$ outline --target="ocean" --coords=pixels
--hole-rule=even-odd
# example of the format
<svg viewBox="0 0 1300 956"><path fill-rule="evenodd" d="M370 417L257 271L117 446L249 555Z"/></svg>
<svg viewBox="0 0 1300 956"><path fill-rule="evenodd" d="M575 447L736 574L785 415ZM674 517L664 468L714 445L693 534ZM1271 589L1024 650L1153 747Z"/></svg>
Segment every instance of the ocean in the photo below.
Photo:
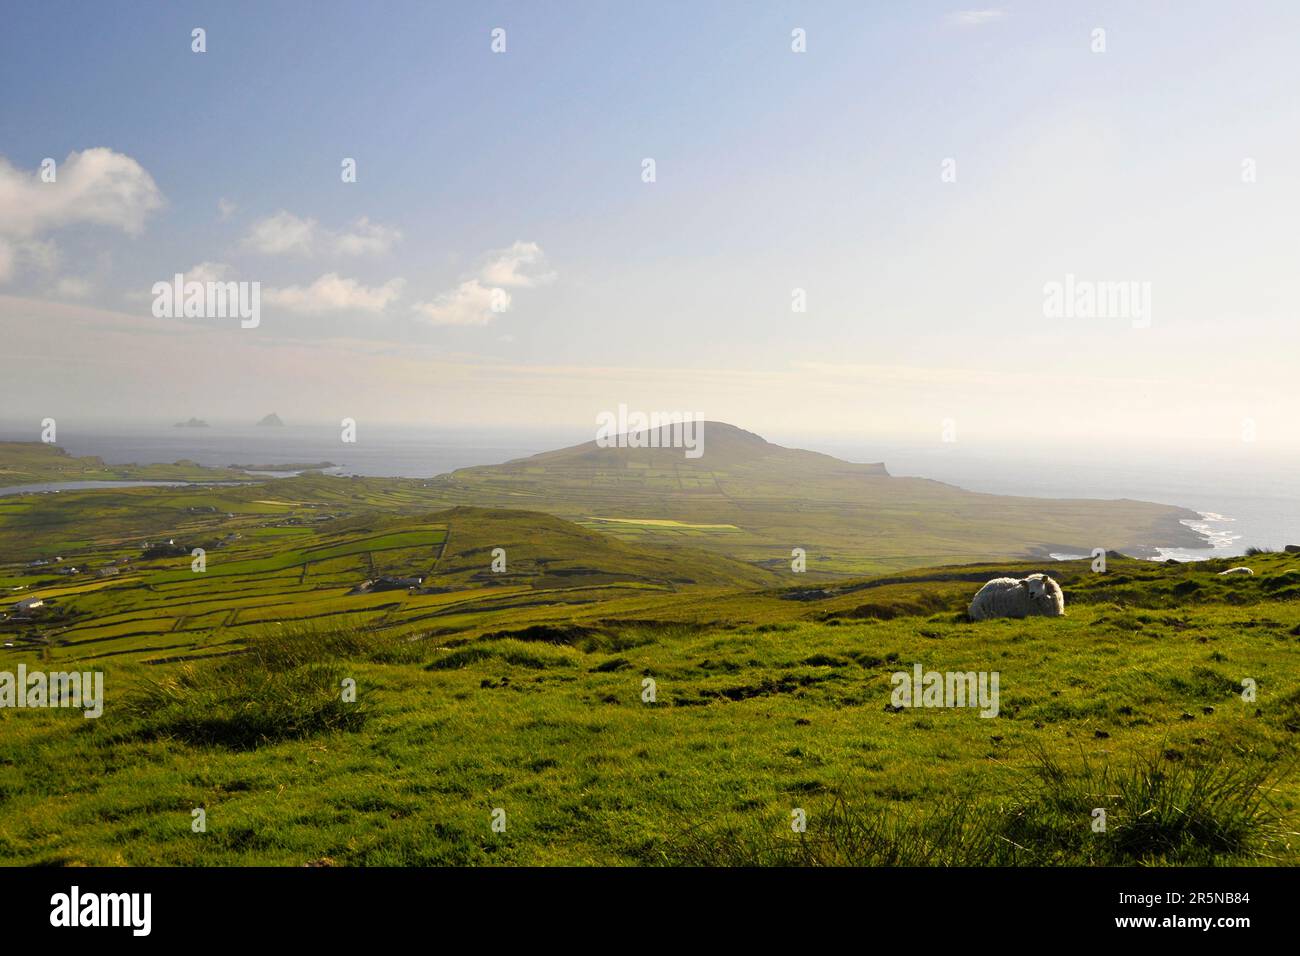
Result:
<svg viewBox="0 0 1300 956"><path fill-rule="evenodd" d="M1294 477L1300 469L1300 457L1260 452L1248 444L1219 455L1203 450L1160 451L1129 448L1092 448L1076 450L994 447L959 443L945 444L859 443L828 440L809 447L853 461L884 461L891 475L931 478L978 492L1051 498L1134 499L1181 506L1198 512L1201 517L1184 523L1209 536L1209 547L1202 549L1160 549L1160 559L1192 560L1238 555L1250 546L1279 550L1288 544L1300 544L1300 489Z"/></svg>
<svg viewBox="0 0 1300 956"><path fill-rule="evenodd" d="M1300 494L1294 479L1300 460L1254 453L1248 445L1230 455L1091 448L1081 451L992 447L971 443L911 443L808 437L784 434L765 436L786 446L820 451L855 462L884 461L892 475L930 478L979 492L1040 497L1130 498L1183 506L1202 515L1190 525L1210 536L1207 549L1164 549L1160 557L1187 560L1236 555L1249 546L1274 548L1300 543ZM474 465L493 464L591 440L594 429L578 427L548 431L440 429L400 426L367 426L362 423L355 444L342 444L339 429L331 425L270 427L215 425L207 428L178 428L168 424L86 427L60 425L56 442L73 455L97 455L112 464L171 462L184 458L211 466L335 462L338 473L377 476L427 477ZM31 440L40 436L36 427L0 423L0 440Z"/></svg>

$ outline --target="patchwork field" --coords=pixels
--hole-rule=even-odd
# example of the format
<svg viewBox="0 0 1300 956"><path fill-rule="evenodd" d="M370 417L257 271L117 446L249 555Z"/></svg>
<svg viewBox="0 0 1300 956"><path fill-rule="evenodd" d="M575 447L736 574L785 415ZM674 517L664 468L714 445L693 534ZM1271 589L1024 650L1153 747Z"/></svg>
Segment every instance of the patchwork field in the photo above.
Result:
<svg viewBox="0 0 1300 956"><path fill-rule="evenodd" d="M463 508L426 512L408 491L334 478L291 479L295 496L268 496L266 487L184 490L145 488L38 495L21 499L26 507L0 511L0 583L13 601L37 599L45 604L35 615L5 613L0 626L7 647L72 648L87 659L153 654L169 660L235 647L262 625L290 621L347 626L363 624L383 630L473 615L489 621L521 610L601 603L687 587L760 586L776 582L774 574L736 561L670 547L628 547L616 540L543 514ZM334 496L312 501L310 492L328 488ZM493 550L500 548L505 564L493 571ZM203 551L202 570L196 570L195 548Z"/></svg>

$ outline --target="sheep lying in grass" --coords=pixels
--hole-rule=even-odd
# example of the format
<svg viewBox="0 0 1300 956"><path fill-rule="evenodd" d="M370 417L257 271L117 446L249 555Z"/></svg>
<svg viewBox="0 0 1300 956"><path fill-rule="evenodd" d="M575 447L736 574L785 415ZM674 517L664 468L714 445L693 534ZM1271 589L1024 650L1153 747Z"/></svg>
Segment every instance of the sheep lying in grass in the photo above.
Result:
<svg viewBox="0 0 1300 956"><path fill-rule="evenodd" d="M969 617L976 621L1000 617L1021 618L1029 616L1061 616L1065 615L1063 594L1057 582L1045 574L1032 574L1024 579L1004 577L991 580L984 585L975 596L969 607Z"/></svg>
<svg viewBox="0 0 1300 956"><path fill-rule="evenodd" d="M1220 576L1231 575L1243 575L1252 576L1254 573L1251 568L1242 566L1231 568L1218 573Z"/></svg>

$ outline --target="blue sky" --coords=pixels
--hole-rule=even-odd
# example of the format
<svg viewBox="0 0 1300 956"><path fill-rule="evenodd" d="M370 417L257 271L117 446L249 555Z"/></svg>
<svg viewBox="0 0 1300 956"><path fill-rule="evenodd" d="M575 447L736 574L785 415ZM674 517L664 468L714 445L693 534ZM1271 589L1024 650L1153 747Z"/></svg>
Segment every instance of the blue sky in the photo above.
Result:
<svg viewBox="0 0 1300 956"><path fill-rule="evenodd" d="M0 324L21 367L1 386L9 415L104 415L103 394L127 417L181 413L240 418L274 408L295 419L329 420L344 414L441 424L572 424L623 402L646 409L693 410L751 427L924 436L956 417L969 437L1009 438L1006 409L1029 394L1052 397L1050 430L1080 436L1237 437L1249 417L1268 441L1295 441L1296 249L1293 226L1300 192L1300 12L1291 4L618 3L27 4L7 12L0 50ZM148 289L177 271L261 282L267 301L259 329L152 319ZM1151 328L1116 319L1056 320L1043 316L1043 284L1066 276L1151 283ZM33 190L41 159L53 156L85 194L64 206ZM487 315L480 306L493 286L509 293L509 310ZM358 182L340 182L341 158L357 159ZM191 28L206 29L207 53L191 52ZM494 27L506 29L507 53L490 51ZM791 52L792 29L806 30L807 53ZM792 290L806 290L807 312L791 312ZM656 182L641 181L643 158L656 160ZM1094 28L1106 30L1105 53L1090 49ZM955 159L956 182L941 181L941 163ZM1257 181L1242 182L1244 160L1257 163ZM68 157L99 149L80 169Z"/></svg>

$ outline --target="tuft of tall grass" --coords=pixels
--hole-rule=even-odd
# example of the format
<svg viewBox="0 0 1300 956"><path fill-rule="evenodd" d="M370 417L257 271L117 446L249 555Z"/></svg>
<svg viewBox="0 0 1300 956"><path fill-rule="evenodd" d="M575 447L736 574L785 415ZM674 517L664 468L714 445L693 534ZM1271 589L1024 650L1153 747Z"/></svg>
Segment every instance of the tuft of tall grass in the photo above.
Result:
<svg viewBox="0 0 1300 956"><path fill-rule="evenodd" d="M425 666L425 670L454 670L492 659L498 659L512 665L535 670L572 666L575 653L564 645L543 643L537 644L511 639L496 638L456 649L436 658Z"/></svg>
<svg viewBox="0 0 1300 956"><path fill-rule="evenodd" d="M1196 762L1141 756L1121 766L1083 764L1069 771L1044 752L1037 752L1034 769L1022 785L1006 797L965 792L913 814L874 799L836 792L808 811L806 833L793 833L787 821L757 821L716 830L685 826L655 862L707 866L876 866L1215 865L1239 860L1250 854L1270 858L1270 847L1285 839L1278 817L1266 803L1271 776L1264 764L1219 756ZM1105 831L1094 829L1094 810L1105 810Z"/></svg>
<svg viewBox="0 0 1300 956"><path fill-rule="evenodd" d="M359 730L368 718L364 703L344 701L344 681L350 674L344 660L372 652L374 640L362 630L346 628L323 630L301 626L274 628L250 640L246 652L220 661L185 664L158 679L147 681L113 709L114 716L129 723L123 734L142 739L176 738L195 745L247 750L266 744L329 732Z"/></svg>
<svg viewBox="0 0 1300 956"><path fill-rule="evenodd" d="M1017 863L1083 865L1217 865L1254 853L1268 858L1268 845L1281 837L1279 817L1266 800L1274 775L1267 764L1238 753L1212 752L1171 761L1166 753L1134 756L1124 764L1095 764L1085 759L1080 768L1070 773L1045 752L1038 752L1035 776L1038 782L1002 820L1001 833L1009 841L1026 848L1028 858L1012 860ZM1106 812L1106 831L1093 832L1091 816L1098 807Z"/></svg>

